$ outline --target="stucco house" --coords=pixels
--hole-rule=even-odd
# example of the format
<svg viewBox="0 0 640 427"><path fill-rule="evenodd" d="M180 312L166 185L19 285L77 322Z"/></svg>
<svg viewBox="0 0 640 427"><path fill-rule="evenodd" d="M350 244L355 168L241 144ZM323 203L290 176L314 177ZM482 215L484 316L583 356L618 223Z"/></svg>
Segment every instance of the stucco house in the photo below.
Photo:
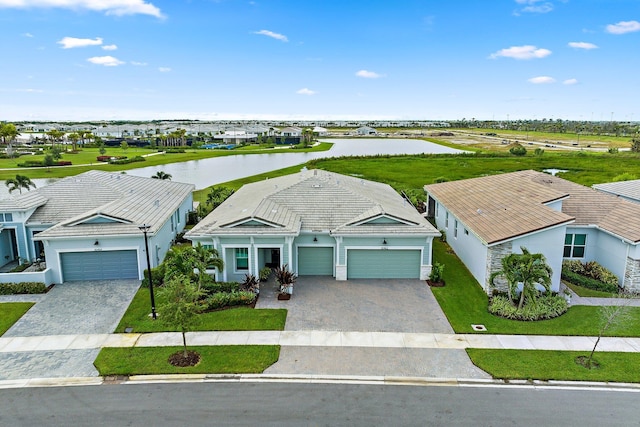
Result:
<svg viewBox="0 0 640 427"><path fill-rule="evenodd" d="M368 135L377 135L377 130L371 127L365 126L363 126L356 129L356 134L361 136Z"/></svg>
<svg viewBox="0 0 640 427"><path fill-rule="evenodd" d="M405 278L426 279L430 273L432 262L432 240L440 233L417 212L415 208L388 185L320 170L303 170L298 173L245 185L187 233L186 238L219 251L226 267L219 274L221 280L242 280L246 274L256 274L266 266L275 267L287 264L289 268L300 276L313 275L332 276L339 280L362 278Z"/></svg>
<svg viewBox="0 0 640 427"><path fill-rule="evenodd" d="M640 205L595 190L545 173L528 170L498 175L427 185L424 190L428 193L428 213L433 217L438 228L446 232L447 240L451 247L486 291L491 292L489 281L491 273L501 268L501 259L511 253L519 253L522 245L531 252L544 254L553 271L552 290L559 291L562 260L575 259L583 262L596 261L618 276L620 287L640 291Z"/></svg>
<svg viewBox="0 0 640 427"><path fill-rule="evenodd" d="M113 279L141 279L147 267L144 236L139 227L143 223L151 226L148 232L151 266L156 266L161 262L175 237L184 229L188 212L193 209L192 193L194 185L99 171L89 171L76 176L64 178L50 185L27 192L14 198L0 201L0 259L7 263L23 260L32 261L45 259L47 270L30 273L0 273L0 282L40 280L48 284L77 280Z"/></svg>

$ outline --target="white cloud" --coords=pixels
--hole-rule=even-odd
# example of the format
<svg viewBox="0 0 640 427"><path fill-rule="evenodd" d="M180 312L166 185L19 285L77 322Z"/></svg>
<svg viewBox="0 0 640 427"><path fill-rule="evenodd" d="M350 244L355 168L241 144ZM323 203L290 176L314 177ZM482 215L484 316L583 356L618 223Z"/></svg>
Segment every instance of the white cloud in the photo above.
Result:
<svg viewBox="0 0 640 427"><path fill-rule="evenodd" d="M529 82L535 84L546 84L555 83L555 79L549 76L537 76L539 77L535 77L528 79Z"/></svg>
<svg viewBox="0 0 640 427"><path fill-rule="evenodd" d="M131 61L131 64L135 66L147 66L148 64L144 62Z"/></svg>
<svg viewBox="0 0 640 427"><path fill-rule="evenodd" d="M318 92L316 92L307 88L303 88L299 90L295 93L302 95L307 95L309 96L314 95Z"/></svg>
<svg viewBox="0 0 640 427"><path fill-rule="evenodd" d="M100 12L104 12L107 15L114 15L119 16L141 14L154 16L158 18L165 18L159 8L143 0L111 0L107 1L103 0L0 0L0 8L62 8L76 10L83 9Z"/></svg>
<svg viewBox="0 0 640 427"><path fill-rule="evenodd" d="M364 70L360 70L355 73L356 76L363 78L375 79L383 77L383 75L377 73L372 71Z"/></svg>
<svg viewBox="0 0 640 427"><path fill-rule="evenodd" d="M24 33L23 35L24 37L33 38L34 36L30 33Z"/></svg>
<svg viewBox="0 0 640 427"><path fill-rule="evenodd" d="M262 35L276 39L284 42L288 42L288 38L285 35L277 33L267 30L262 30L254 32L254 34Z"/></svg>
<svg viewBox="0 0 640 427"><path fill-rule="evenodd" d="M101 47L103 48L101 49L110 51L117 50L117 45L113 44L109 45L105 45Z"/></svg>
<svg viewBox="0 0 640 427"><path fill-rule="evenodd" d="M555 8L552 2L541 0L515 0L517 4L523 5L524 7L514 13L517 15L521 12L528 13L546 13L550 12Z"/></svg>
<svg viewBox="0 0 640 427"><path fill-rule="evenodd" d="M506 57L521 60L525 60L537 58L544 58L552 53L550 50L542 48L538 48L532 45L526 45L522 46L514 46L504 49L502 49L490 55L490 59L495 59L499 57Z"/></svg>
<svg viewBox="0 0 640 427"><path fill-rule="evenodd" d="M569 46L573 48L579 49L583 49L587 50L596 49L598 48L598 46L592 43L586 42L569 42L568 45Z"/></svg>
<svg viewBox="0 0 640 427"><path fill-rule="evenodd" d="M567 79L562 82L565 85L574 85L578 83L578 80L574 78L570 78L572 79Z"/></svg>
<svg viewBox="0 0 640 427"><path fill-rule="evenodd" d="M159 66L158 71L163 72L168 72L172 71L172 69L168 67L160 67Z"/></svg>
<svg viewBox="0 0 640 427"><path fill-rule="evenodd" d="M623 34L631 32L635 32L640 31L640 22L633 20L635 21L623 21L613 24L607 25L606 30L608 33L615 34Z"/></svg>
<svg viewBox="0 0 640 427"><path fill-rule="evenodd" d="M87 61L97 65L110 66L118 66L124 64L124 62L119 60L116 58L112 56L103 56L99 57L92 57L87 59Z"/></svg>
<svg viewBox="0 0 640 427"><path fill-rule="evenodd" d="M98 37L94 39L80 38L68 37L65 37L56 43L61 44L63 49L67 49L84 47L91 46L101 45L103 43L103 39Z"/></svg>

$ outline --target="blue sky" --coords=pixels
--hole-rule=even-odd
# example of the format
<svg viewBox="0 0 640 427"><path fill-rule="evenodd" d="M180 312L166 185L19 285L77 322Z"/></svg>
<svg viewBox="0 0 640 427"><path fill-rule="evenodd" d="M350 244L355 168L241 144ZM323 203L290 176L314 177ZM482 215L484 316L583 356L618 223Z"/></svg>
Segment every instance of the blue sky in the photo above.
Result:
<svg viewBox="0 0 640 427"><path fill-rule="evenodd" d="M640 0L400 0L392 1L335 0L0 0L0 46L4 55L0 83L0 120L193 119L512 119L640 120Z"/></svg>

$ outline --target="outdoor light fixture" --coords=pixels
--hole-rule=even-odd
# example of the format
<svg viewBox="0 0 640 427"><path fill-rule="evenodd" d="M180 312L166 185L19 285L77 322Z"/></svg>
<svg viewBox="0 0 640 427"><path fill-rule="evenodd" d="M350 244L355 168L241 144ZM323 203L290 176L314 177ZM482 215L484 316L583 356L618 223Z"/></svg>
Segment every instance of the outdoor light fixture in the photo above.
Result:
<svg viewBox="0 0 640 427"><path fill-rule="evenodd" d="M384 239L383 240L382 244L385 245L387 244L386 238Z"/></svg>
<svg viewBox="0 0 640 427"><path fill-rule="evenodd" d="M157 317L155 307L155 301L154 296L152 276L150 260L148 241L148 231L150 230L151 226L147 224L144 224L137 227L142 231L144 235L145 246L147 263L147 268L149 280L149 284L151 307L151 314L154 321Z"/></svg>
<svg viewBox="0 0 640 427"><path fill-rule="evenodd" d="M316 242L318 241L317 237L315 235L313 241Z"/></svg>
<svg viewBox="0 0 640 427"><path fill-rule="evenodd" d="M99 245L99 241L97 239L94 243L95 246L98 246Z"/></svg>

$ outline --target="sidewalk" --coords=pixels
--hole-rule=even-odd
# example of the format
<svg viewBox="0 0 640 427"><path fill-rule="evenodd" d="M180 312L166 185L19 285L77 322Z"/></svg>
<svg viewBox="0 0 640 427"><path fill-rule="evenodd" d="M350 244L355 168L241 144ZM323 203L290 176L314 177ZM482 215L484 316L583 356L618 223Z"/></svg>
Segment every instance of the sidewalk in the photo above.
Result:
<svg viewBox="0 0 640 427"><path fill-rule="evenodd" d="M427 349L464 349L468 348L584 351L591 350L597 337L517 335L411 333L369 332L307 331L251 331L225 332L197 332L187 333L187 345L279 345L285 347L353 347ZM133 347L182 346L181 333L120 334L66 335L25 337L0 337L0 353L9 353L60 350L79 350L98 349L104 347ZM598 346L598 351L633 352L640 352L640 338L603 337Z"/></svg>

